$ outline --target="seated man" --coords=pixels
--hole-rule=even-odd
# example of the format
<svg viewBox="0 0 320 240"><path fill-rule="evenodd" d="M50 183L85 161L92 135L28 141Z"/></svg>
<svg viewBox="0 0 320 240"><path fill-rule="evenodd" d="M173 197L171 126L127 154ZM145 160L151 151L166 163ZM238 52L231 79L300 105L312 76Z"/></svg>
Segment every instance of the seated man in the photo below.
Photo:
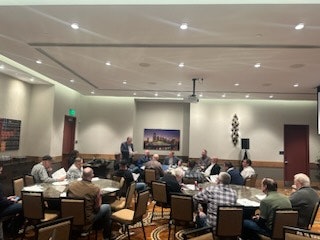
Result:
<svg viewBox="0 0 320 240"><path fill-rule="evenodd" d="M31 174L34 178L36 183L50 183L58 181L62 181L64 180L66 176L60 177L59 179L55 179L51 177L50 178L48 173L52 171L51 163L52 161L52 157L48 155L46 155L42 157L42 161L39 163L33 166L32 171L31 169Z"/></svg>
<svg viewBox="0 0 320 240"><path fill-rule="evenodd" d="M204 171L204 172L206 176L213 175L218 175L220 173L220 169L221 169L217 162L218 162L218 158L216 157L214 157L210 159L210 163Z"/></svg>
<svg viewBox="0 0 320 240"><path fill-rule="evenodd" d="M83 169L83 159L79 157L77 157L74 161L74 162L71 166L67 172L67 179L74 180L75 180L82 177Z"/></svg>
<svg viewBox="0 0 320 240"><path fill-rule="evenodd" d="M114 173L114 176L121 177L123 177L125 180L125 187L121 193L120 192L121 196L125 196L126 194L127 189L134 180L132 172L127 168L127 162L123 160L121 162L120 160L119 170ZM146 189L146 184L142 182L137 182L136 185L136 189L138 192L143 190Z"/></svg>
<svg viewBox="0 0 320 240"><path fill-rule="evenodd" d="M170 194L175 193L181 193L181 186L180 184L182 180L184 173L182 169L181 168L177 168L172 171L173 172L167 173L165 174L161 180L161 181L166 182L167 186L167 195L168 199L167 200L169 204L171 199L171 198Z"/></svg>
<svg viewBox="0 0 320 240"><path fill-rule="evenodd" d="M94 175L92 168L88 167L83 170L82 181L75 181L70 184L67 190L67 196L77 198L86 198L86 221L88 224L92 224L103 227L103 239L110 239L111 235L111 208L109 204L102 204L102 200L100 190L98 186L94 185L91 181Z"/></svg>
<svg viewBox="0 0 320 240"><path fill-rule="evenodd" d="M18 232L24 221L22 204L17 202L18 198L15 196L11 196L5 197L2 188L1 184L0 186L0 218L1 218L9 216L13 216L13 221L11 221L10 231L13 236L18 234ZM3 167L3 163L0 163L0 174L2 174Z"/></svg>
<svg viewBox="0 0 320 240"><path fill-rule="evenodd" d="M315 205L319 202L319 196L317 192L313 189L310 186L310 178L306 175L302 173L299 173L294 176L294 179L293 192L289 198L293 208L297 210L298 210L298 226L302 228L308 228Z"/></svg>
<svg viewBox="0 0 320 240"><path fill-rule="evenodd" d="M159 161L159 156L158 154L154 154L151 161L150 161L146 163L145 164L145 168L155 169L156 175L156 180L159 180L161 176L162 178L164 175L164 169L163 171L162 166L160 162Z"/></svg>
<svg viewBox="0 0 320 240"><path fill-rule="evenodd" d="M130 170L135 173L140 173L141 169L142 166L147 162L151 160L150 150L149 152L149 150L145 150L145 154L138 159L139 160L134 161L134 163L133 167L130 166L131 169Z"/></svg>
<svg viewBox="0 0 320 240"><path fill-rule="evenodd" d="M207 204L207 217L204 216L203 212L200 212L200 217L197 217L197 227L212 226L214 230L216 227L217 215L218 205L235 205L237 201L237 195L236 191L229 186L231 179L230 175L225 172L221 172L218 176L218 180L217 185L210 186L193 196L194 202L197 206L199 203L203 203Z"/></svg>
<svg viewBox="0 0 320 240"><path fill-rule="evenodd" d="M194 179L195 180L199 183L205 182L204 181L204 176L200 171L200 170L197 166L196 161L191 159L188 164L188 168L185 173L184 176L184 178L190 179Z"/></svg>
<svg viewBox="0 0 320 240"><path fill-rule="evenodd" d="M282 209L291 208L291 204L288 198L284 195L277 192L277 183L272 179L268 178L264 178L261 183L261 190L267 195L260 203L260 215L256 215L251 218L253 219L245 219L243 225L243 232L242 237L245 239L259 239L258 233L266 236L270 236L272 232L273 221L274 217L274 213L276 209Z"/></svg>
<svg viewBox="0 0 320 240"><path fill-rule="evenodd" d="M243 185L244 184L244 180L241 175L239 171L235 168L234 167L231 162L227 161L224 164L224 168L227 173L230 174L231 178L231 180L230 184L241 185Z"/></svg>
<svg viewBox="0 0 320 240"><path fill-rule="evenodd" d="M171 151L169 152L167 157L165 157L164 162L163 164L166 165L174 165L178 166L178 165L180 166L182 162L183 161L179 158L175 156L174 157L174 153L175 152Z"/></svg>
<svg viewBox="0 0 320 240"><path fill-rule="evenodd" d="M252 161L249 159L243 159L242 162L242 166L241 177L242 175L243 179L245 179L249 177L250 177L255 174L255 170L251 167Z"/></svg>

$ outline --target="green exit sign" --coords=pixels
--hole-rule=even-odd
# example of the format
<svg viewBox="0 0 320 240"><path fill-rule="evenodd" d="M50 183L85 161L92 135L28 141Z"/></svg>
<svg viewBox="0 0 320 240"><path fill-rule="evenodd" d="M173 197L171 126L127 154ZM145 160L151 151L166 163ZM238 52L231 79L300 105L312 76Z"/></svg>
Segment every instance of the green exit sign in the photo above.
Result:
<svg viewBox="0 0 320 240"><path fill-rule="evenodd" d="M76 114L76 113L75 109L69 109L69 115L71 116L75 116Z"/></svg>

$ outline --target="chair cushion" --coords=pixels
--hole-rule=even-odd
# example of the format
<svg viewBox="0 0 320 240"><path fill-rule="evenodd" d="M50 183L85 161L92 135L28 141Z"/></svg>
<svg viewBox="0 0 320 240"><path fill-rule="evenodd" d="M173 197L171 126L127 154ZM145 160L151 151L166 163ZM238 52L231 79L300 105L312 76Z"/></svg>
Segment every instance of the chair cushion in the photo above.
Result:
<svg viewBox="0 0 320 240"><path fill-rule="evenodd" d="M113 213L111 216L112 219L121 223L128 224L130 224L132 222L134 215L134 211L129 209L123 209Z"/></svg>
<svg viewBox="0 0 320 240"><path fill-rule="evenodd" d="M125 207L126 199L124 198L120 198L122 199L117 200L110 204L111 208L113 211L117 211L123 209Z"/></svg>
<svg viewBox="0 0 320 240"><path fill-rule="evenodd" d="M58 214L56 213L45 213L44 218L45 219L40 220L44 222L45 221L53 220L58 218Z"/></svg>
<svg viewBox="0 0 320 240"><path fill-rule="evenodd" d="M214 240L212 234L213 233L208 233L198 236L190 238L190 240Z"/></svg>

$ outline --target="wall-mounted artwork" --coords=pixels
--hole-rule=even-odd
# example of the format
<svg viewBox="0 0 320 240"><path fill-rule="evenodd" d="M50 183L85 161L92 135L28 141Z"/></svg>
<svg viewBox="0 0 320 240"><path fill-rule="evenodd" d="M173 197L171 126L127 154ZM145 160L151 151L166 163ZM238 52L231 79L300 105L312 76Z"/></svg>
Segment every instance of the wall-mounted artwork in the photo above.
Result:
<svg viewBox="0 0 320 240"><path fill-rule="evenodd" d="M180 147L180 130L174 130L154 129L144 129L144 141L143 143L144 149L157 150L168 150L179 151Z"/></svg>
<svg viewBox="0 0 320 240"><path fill-rule="evenodd" d="M0 118L0 152L3 152L13 150L19 150L20 134L21 121L19 120L8 119L4 118Z"/></svg>

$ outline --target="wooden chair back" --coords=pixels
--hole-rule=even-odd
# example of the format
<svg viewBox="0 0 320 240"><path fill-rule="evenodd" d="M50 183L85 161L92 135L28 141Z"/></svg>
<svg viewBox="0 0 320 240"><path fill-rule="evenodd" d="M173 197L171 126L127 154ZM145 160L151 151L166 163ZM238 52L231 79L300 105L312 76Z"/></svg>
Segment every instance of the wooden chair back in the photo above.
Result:
<svg viewBox="0 0 320 240"><path fill-rule="evenodd" d="M71 235L72 220L73 218L71 217L67 217L69 218L63 218L55 220L50 221L36 225L35 230L35 240L69 240Z"/></svg>
<svg viewBox="0 0 320 240"><path fill-rule="evenodd" d="M149 192L148 190L144 190L138 193L137 202L135 208L134 216L133 218L135 222L143 220L142 219L144 214L146 214L147 210L148 203L149 197Z"/></svg>
<svg viewBox="0 0 320 240"><path fill-rule="evenodd" d="M26 192L22 191L22 204L24 217L27 219L34 220L39 220L44 219L45 211L45 209L43 197L43 193L41 192Z"/></svg>
<svg viewBox="0 0 320 240"><path fill-rule="evenodd" d="M62 218L69 217L73 217L73 225L76 226L85 226L86 224L85 202L85 199L65 198L61 198L61 216Z"/></svg>
<svg viewBox="0 0 320 240"><path fill-rule="evenodd" d="M298 222L298 211L290 209L279 209L275 211L275 213L273 223L272 235L272 239L282 239L283 237L283 227L285 226L296 227Z"/></svg>
<svg viewBox="0 0 320 240"><path fill-rule="evenodd" d="M126 198L125 207L123 208L130 208L133 200L134 198L134 196L136 188L136 183L134 182L132 182L127 190Z"/></svg>
<svg viewBox="0 0 320 240"><path fill-rule="evenodd" d="M319 200L315 205L311 216L308 228L309 229L313 228L312 227L318 212L319 206Z"/></svg>
<svg viewBox="0 0 320 240"><path fill-rule="evenodd" d="M146 169L144 170L145 178L145 183L149 186L151 186L152 181L156 181L156 173L155 169Z"/></svg>
<svg viewBox="0 0 320 240"><path fill-rule="evenodd" d="M167 204L166 203L168 202L167 193L167 184L164 182L156 181L152 181L151 186L152 184L152 194L153 200L159 203Z"/></svg>
<svg viewBox="0 0 320 240"><path fill-rule="evenodd" d="M244 185L250 187L256 187L256 182L258 174L253 174L253 175L245 179L244 180Z"/></svg>
<svg viewBox="0 0 320 240"><path fill-rule="evenodd" d="M21 199L21 192L24 186L24 181L23 177L18 177L20 178L16 178L12 180L13 189L13 193L14 195L20 197Z"/></svg>
<svg viewBox="0 0 320 240"><path fill-rule="evenodd" d="M217 217L216 233L215 235L219 237L236 237L241 235L243 222L243 207L241 206L218 206ZM232 224L230 224L230 219L232 219Z"/></svg>
<svg viewBox="0 0 320 240"><path fill-rule="evenodd" d="M24 186L30 186L35 184L35 181L33 176L28 174L24 175Z"/></svg>
<svg viewBox="0 0 320 240"><path fill-rule="evenodd" d="M171 197L171 219L176 220L174 221L192 222L193 220L193 201L192 196L188 195L178 194L172 194Z"/></svg>

